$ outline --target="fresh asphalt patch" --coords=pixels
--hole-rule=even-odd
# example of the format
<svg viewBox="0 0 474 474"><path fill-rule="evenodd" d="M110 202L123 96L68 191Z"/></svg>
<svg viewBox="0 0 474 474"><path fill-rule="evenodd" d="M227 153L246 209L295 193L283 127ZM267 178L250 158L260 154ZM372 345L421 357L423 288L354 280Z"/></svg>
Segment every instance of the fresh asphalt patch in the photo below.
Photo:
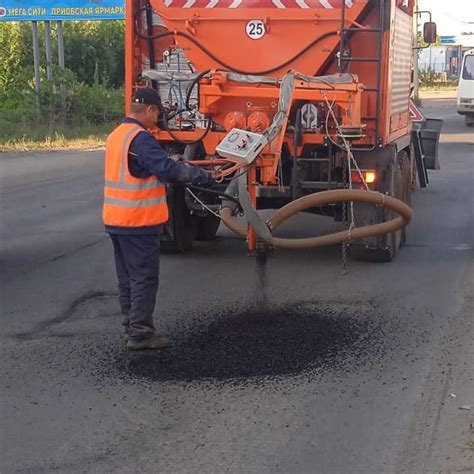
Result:
<svg viewBox="0 0 474 474"><path fill-rule="evenodd" d="M269 379L273 381L300 374L312 379L319 374L353 373L362 367L366 369L384 358L387 340L385 323L377 304L362 302L351 304L339 303L298 302L281 306L260 305L244 308L233 307L189 314L176 320L175 325L165 333L174 340L174 347L161 351L127 351L124 341L118 334L121 318L110 309L114 300L108 296L83 299L68 313L68 318L56 318L53 324L44 324L40 331L19 343L30 343L31 363L35 360L59 372L95 378L98 384L119 382L126 383L148 383L172 381L231 381L245 384ZM47 350L38 352L39 346ZM22 333L17 340L25 337ZM45 337L49 342L44 345Z"/></svg>
<svg viewBox="0 0 474 474"><path fill-rule="evenodd" d="M188 332L175 336L176 344L172 349L160 352L142 351L138 353L117 352L115 360L115 368L130 377L158 381L177 380L190 381L207 379L220 380L239 379L244 382L249 379L275 377L317 371L354 370L354 365L366 363L374 354L374 350L381 351L381 329L360 314L355 314L355 308L351 308L352 314L320 307L312 303L304 303L274 309L260 308L231 312L208 323L198 325Z"/></svg>

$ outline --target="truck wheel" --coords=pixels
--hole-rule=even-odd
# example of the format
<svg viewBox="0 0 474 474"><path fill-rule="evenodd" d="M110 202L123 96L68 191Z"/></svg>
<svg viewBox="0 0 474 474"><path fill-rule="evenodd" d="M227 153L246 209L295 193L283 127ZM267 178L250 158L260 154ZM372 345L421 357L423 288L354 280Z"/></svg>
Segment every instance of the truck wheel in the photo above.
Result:
<svg viewBox="0 0 474 474"><path fill-rule="evenodd" d="M474 126L474 116L469 115L465 115L465 125L470 127Z"/></svg>
<svg viewBox="0 0 474 474"><path fill-rule="evenodd" d="M168 221L164 226L163 233L161 239L161 251L166 254L175 253L183 253L192 249L193 243L196 237L198 227L196 219L190 212L185 203L184 187L169 186L167 196L170 217Z"/></svg>
<svg viewBox="0 0 474 474"><path fill-rule="evenodd" d="M196 240L201 241L211 241L215 239L220 223L220 219L213 215L208 215L203 217L198 217L197 228L197 233Z"/></svg>

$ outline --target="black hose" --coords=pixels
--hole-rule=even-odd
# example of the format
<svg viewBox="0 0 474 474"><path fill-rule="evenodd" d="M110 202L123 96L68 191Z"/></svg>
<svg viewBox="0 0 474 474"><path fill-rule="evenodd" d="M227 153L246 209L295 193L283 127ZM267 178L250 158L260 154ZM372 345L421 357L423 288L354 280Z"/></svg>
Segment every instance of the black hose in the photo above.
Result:
<svg viewBox="0 0 474 474"><path fill-rule="evenodd" d="M167 113L164 107L161 112L164 114L164 119L161 123L164 127L165 131L177 142L185 145L199 143L207 136L211 129L212 123L212 119L208 117L206 128L203 133L200 137L194 140L183 140L177 137L171 129L169 128L168 123L169 118Z"/></svg>
<svg viewBox="0 0 474 474"><path fill-rule="evenodd" d="M185 108L185 109L189 111L190 109L190 105L189 105L191 97L192 92L194 88L199 82L202 78L210 72L210 70L207 70L200 73L191 81L187 87L186 91Z"/></svg>
<svg viewBox="0 0 474 474"><path fill-rule="evenodd" d="M249 75L263 75L271 73L288 65L300 57L316 44L326 38L334 35L338 35L338 31L330 31L315 39L293 57L281 64L267 70L259 71L247 71L236 69L226 63L217 57L209 50L190 35L180 31L176 31L172 32L170 31L150 36L148 35L142 35L138 30L136 22L136 17L143 11L143 7L135 14L135 32L141 39L152 40L172 35L185 37L188 40L194 44L212 59L226 69L240 74Z"/></svg>
<svg viewBox="0 0 474 474"><path fill-rule="evenodd" d="M151 3L147 2L144 8L146 16L146 20L148 37L147 42L149 55L150 67L151 69L155 69L156 62L155 61L155 53L154 42L151 37L153 32L153 9ZM157 81L153 80L151 81L153 89L158 90Z"/></svg>
<svg viewBox="0 0 474 474"><path fill-rule="evenodd" d="M214 195L225 198L228 200L235 202L238 206L241 211L242 209L240 203L240 201L236 197L221 191L214 190L209 188L199 186L190 184L183 185L189 188L194 191L197 191Z"/></svg>
<svg viewBox="0 0 474 474"><path fill-rule="evenodd" d="M337 35L337 31L328 32L319 37L314 40L293 57L279 65L269 69L261 71L247 71L234 68L218 58L211 52L191 36L185 33L178 31L174 33L178 36L182 36L192 42L211 58L225 68L237 73L247 75L265 75L274 72L287 66L300 57L320 41L330 36Z"/></svg>

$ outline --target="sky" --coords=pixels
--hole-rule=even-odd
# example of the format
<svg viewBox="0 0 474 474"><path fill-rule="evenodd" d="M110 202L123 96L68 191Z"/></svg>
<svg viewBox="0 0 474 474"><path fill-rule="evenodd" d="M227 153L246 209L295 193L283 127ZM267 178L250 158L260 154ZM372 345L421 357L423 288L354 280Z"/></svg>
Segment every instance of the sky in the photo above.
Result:
<svg viewBox="0 0 474 474"><path fill-rule="evenodd" d="M433 21L437 23L439 35L459 35L463 32L474 32L474 0L418 0L420 10L428 10L432 12L433 16ZM423 21L426 21L423 16Z"/></svg>

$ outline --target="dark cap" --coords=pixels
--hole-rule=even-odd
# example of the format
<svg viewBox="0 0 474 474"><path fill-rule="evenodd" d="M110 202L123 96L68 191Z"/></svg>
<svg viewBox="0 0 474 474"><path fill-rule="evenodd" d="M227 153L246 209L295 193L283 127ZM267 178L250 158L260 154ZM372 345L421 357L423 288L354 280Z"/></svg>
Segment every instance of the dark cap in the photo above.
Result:
<svg viewBox="0 0 474 474"><path fill-rule="evenodd" d="M138 88L135 92L132 102L137 103L149 105L154 105L160 107L161 105L161 100L158 92L151 88Z"/></svg>

